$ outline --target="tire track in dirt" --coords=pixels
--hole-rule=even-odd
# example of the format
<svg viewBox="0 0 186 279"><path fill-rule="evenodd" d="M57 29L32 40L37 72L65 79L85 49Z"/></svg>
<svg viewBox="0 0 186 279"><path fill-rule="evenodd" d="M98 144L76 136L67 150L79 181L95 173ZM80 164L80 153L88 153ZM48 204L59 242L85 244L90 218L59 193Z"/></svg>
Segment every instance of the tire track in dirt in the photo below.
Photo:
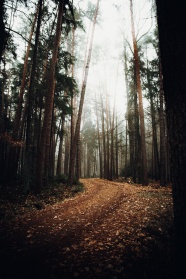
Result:
<svg viewBox="0 0 186 279"><path fill-rule="evenodd" d="M107 218L114 214L117 209L121 204L126 197L125 191L123 190L123 186L119 185L119 187L117 183L109 183L104 180L93 180L93 183L91 183L91 179L89 180L82 180L85 184L87 188L85 192L78 195L76 197L61 203L52 207L52 212L49 207L42 211L37 212L35 216L29 220L23 220L24 226L26 226L27 230L25 237L27 238L29 233L29 237L35 238L35 231L37 234L37 238L41 238L42 234L48 239L47 235L51 230L52 234L49 238L56 238L57 234L63 238L63 242L67 241L67 239L71 239L71 243L76 242L79 237L86 232L86 234L91 232L95 226L97 227L107 220ZM29 225L30 229L28 230Z"/></svg>
<svg viewBox="0 0 186 279"><path fill-rule="evenodd" d="M130 264L131 258L140 253L140 244L139 239L145 237L145 235L141 227L143 220L151 215L154 207L148 213L146 209L150 208L149 200L145 197L148 195L139 195L141 188L125 183L121 183L98 179L82 179L86 189L84 192L53 206L48 206L43 210L36 212L33 217L31 214L24 217L17 223L12 233L14 235L18 235L19 240L15 239L14 248L20 251L18 258L24 259L28 259L28 253L36 266L40 273L39 278L43 278L41 269L45 268L45 273L50 279L87 278L133 278L126 274L128 269L131 272ZM34 275L34 271L30 271L31 279L35 279ZM157 201L152 199L152 204Z"/></svg>

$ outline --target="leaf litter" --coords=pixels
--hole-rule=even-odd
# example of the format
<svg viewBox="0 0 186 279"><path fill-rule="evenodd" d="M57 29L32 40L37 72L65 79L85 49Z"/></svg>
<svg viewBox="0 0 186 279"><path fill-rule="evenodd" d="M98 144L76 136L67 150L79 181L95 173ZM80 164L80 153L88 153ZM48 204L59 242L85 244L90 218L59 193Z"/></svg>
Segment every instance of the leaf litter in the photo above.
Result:
<svg viewBox="0 0 186 279"><path fill-rule="evenodd" d="M66 199L48 205L41 209L36 210L32 208L21 214L17 214L9 220L2 220L2 228L0 229L1 241L0 255L3 261L4 268L0 271L5 273L1 278L56 278L136 278L171 278L173 274L172 266L173 246L173 207L171 187L156 187L156 183L144 187L140 185L96 179L81 179L86 191L73 196L69 195ZM7 261L10 266L6 268ZM25 269L27 273L27 277L25 277Z"/></svg>

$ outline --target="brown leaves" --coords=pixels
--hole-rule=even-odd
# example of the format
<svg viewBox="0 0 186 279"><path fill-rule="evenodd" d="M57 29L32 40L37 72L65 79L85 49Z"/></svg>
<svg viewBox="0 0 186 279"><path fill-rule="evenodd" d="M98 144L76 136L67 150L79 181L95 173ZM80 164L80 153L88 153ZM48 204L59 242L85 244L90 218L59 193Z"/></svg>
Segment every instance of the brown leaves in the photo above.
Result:
<svg viewBox="0 0 186 279"><path fill-rule="evenodd" d="M53 205L49 205L43 210L37 211L32 215L23 217L19 224L17 229L22 228L26 243L36 249L38 246L48 251L45 255L45 262L55 267L54 269L62 269L64 273L70 274L68 278L79 277L91 273L94 278L105 275L109 275L117 276L122 273L126 272L126 268L131 269L136 259L144 259L148 258L154 245L158 251L164 251L164 246L167 246L171 239L172 211L172 204L171 189L135 186L127 183L119 183L96 179L91 179L87 180L82 180L86 187L86 191L74 197ZM53 254L57 255L50 262ZM64 262L59 261L62 257ZM170 256L166 254L166 259Z"/></svg>

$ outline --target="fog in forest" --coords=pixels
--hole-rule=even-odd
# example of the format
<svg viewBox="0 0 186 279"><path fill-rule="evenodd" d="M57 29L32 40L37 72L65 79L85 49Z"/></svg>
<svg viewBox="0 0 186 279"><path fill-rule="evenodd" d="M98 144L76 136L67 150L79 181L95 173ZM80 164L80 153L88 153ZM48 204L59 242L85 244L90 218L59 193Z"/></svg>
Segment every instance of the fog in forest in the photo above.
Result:
<svg viewBox="0 0 186 279"><path fill-rule="evenodd" d="M2 261L1 278L112 278L167 278L171 279L184 278L185 268L186 226L185 222L186 202L185 190L186 180L185 171L186 159L186 126L185 115L186 111L185 86L186 60L184 39L185 33L185 23L184 4L173 1L149 0L21 0L1 0L0 5L0 193L0 255Z"/></svg>
<svg viewBox="0 0 186 279"><path fill-rule="evenodd" d="M12 167L5 155L4 162L6 168L5 181L9 172L25 173L41 186L45 171L47 177L65 174L70 180L76 172L78 177L84 177L101 176L113 179L119 176L132 177L134 181L140 181L147 185L147 176L158 179L161 174L159 160L163 155L164 180L169 181L169 170L168 149L161 154L162 149L161 144L166 142L166 130L163 99L158 95L161 90L161 75L159 67L159 57L156 13L153 1L79 1L67 2L63 8L62 25L61 33L57 34L57 18L59 21L59 10L54 2L47 1L43 2L41 8L38 1L27 2L27 7L20 3L7 8L7 21L12 37L12 47L7 54L7 58L4 71L8 73L8 78L4 79L4 91L2 97L3 102L2 113L10 125L4 128L4 132L11 135L9 140L17 144L16 151L6 150L4 154L13 152L16 157ZM55 40L59 41L59 49L55 48ZM28 179L24 188L30 188ZM9 98L13 104L5 103ZM40 172L37 164L42 165ZM51 128L52 134L48 134Z"/></svg>

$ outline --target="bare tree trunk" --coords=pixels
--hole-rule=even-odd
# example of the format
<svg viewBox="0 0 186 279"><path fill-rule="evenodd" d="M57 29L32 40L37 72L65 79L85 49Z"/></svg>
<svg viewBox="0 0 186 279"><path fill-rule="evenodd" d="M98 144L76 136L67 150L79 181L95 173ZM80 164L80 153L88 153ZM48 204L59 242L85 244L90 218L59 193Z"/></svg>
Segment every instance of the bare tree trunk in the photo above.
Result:
<svg viewBox="0 0 186 279"><path fill-rule="evenodd" d="M129 89L127 73L128 70L127 65L127 58L126 45L124 48L124 65L125 79L126 93L127 99L127 103L126 120L126 138L125 145L126 143L125 154L125 179L127 178L128 174L128 133L129 135L128 130L130 130L130 113L129 93ZM129 137L130 139L130 134Z"/></svg>
<svg viewBox="0 0 186 279"><path fill-rule="evenodd" d="M157 181L159 178L159 157L158 150L157 133L155 117L155 112L153 100L151 92L150 95L150 102L151 112L152 130L152 138L153 146L152 150L153 154L153 158L152 162L154 167L153 176L153 178Z"/></svg>
<svg viewBox="0 0 186 279"><path fill-rule="evenodd" d="M36 32L34 49L33 54L33 61L30 78L30 82L28 92L28 105L27 107L26 136L25 157L24 164L25 173L24 176L25 180L24 181L24 191L26 192L28 191L30 187L30 183L31 165L31 161L32 149L31 147L33 143L32 138L32 122L31 124L32 119L32 115L33 105L35 100L34 91L34 84L36 76L36 67L37 63L36 63L38 48L39 38L40 34L40 30L42 14L42 8L43 0L40 0L38 4L39 4L39 8L38 15Z"/></svg>
<svg viewBox="0 0 186 279"><path fill-rule="evenodd" d="M20 90L19 97L18 106L16 112L14 123L13 132L13 139L17 140L18 136L18 132L20 131L20 122L22 110L23 98L26 82L27 72L28 64L28 60L30 52L31 42L35 27L36 21L38 16L40 4L40 0L39 0L37 6L36 11L32 25L29 38L28 41L29 42L27 48L25 56L23 71L22 77Z"/></svg>
<svg viewBox="0 0 186 279"><path fill-rule="evenodd" d="M126 136L125 141L125 180L127 178L128 174L127 175L128 163L128 127L127 122L128 122L126 118L126 126L125 124L126 129L125 138Z"/></svg>
<svg viewBox="0 0 186 279"><path fill-rule="evenodd" d="M80 161L81 163L80 158L80 146L81 144L80 135L79 133L78 143L77 141L77 146L76 161L76 170L75 175L77 180L79 180L80 176L80 163L81 165Z"/></svg>
<svg viewBox="0 0 186 279"><path fill-rule="evenodd" d="M157 181L159 178L159 160L158 147L157 134L156 121L155 116L154 99L151 92L149 90L150 100L150 104L151 116L152 128L153 146L152 150L153 154L152 164L153 166L153 178ZM151 85L150 82L149 72L148 63L148 59L147 62L147 81L148 89L150 90ZM160 132L161 134L161 130L160 128Z"/></svg>
<svg viewBox="0 0 186 279"><path fill-rule="evenodd" d="M1 100L0 116L0 134L4 133L5 129L4 124L5 113L4 112L4 95L5 85L6 79L4 74L1 84L1 95L2 93ZM4 69L1 71L5 73L5 63L4 65Z"/></svg>
<svg viewBox="0 0 186 279"><path fill-rule="evenodd" d="M117 115L116 118L116 125L115 140L115 148L116 152L115 161L115 178L117 179L119 176L119 171L118 156L119 149L118 146L118 126Z"/></svg>
<svg viewBox="0 0 186 279"><path fill-rule="evenodd" d="M166 176L165 159L165 125L164 108L164 99L163 84L163 80L162 71L161 60L159 63L159 71L160 89L160 93L159 97L160 101L160 110L159 114L160 120L160 184L161 186L165 186L166 184Z"/></svg>
<svg viewBox="0 0 186 279"><path fill-rule="evenodd" d="M103 178L103 173L102 158L101 143L101 139L99 127L99 115L97 107L97 103L96 106L96 114L97 126L97 130L98 144L99 160L100 174L100 178Z"/></svg>
<svg viewBox="0 0 186 279"><path fill-rule="evenodd" d="M50 147L46 145L50 142L50 135L52 118L53 104L54 99L55 83L55 69L57 61L58 48L60 43L61 33L61 29L63 13L63 2L65 1L60 1L58 7L58 15L57 22L56 31L53 50L51 63L50 68L49 80L48 85L48 90L45 102L45 113L42 131L41 134L41 138L37 156L36 180L35 187L35 192L39 192L41 191L44 162L44 158L46 150Z"/></svg>
<svg viewBox="0 0 186 279"><path fill-rule="evenodd" d="M110 126L111 131L111 145L110 160L110 180L114 180L113 179L115 176L115 166L114 162L115 164L114 155L114 131L115 127L114 129L115 121L115 104L114 107L112 116L111 127Z"/></svg>
<svg viewBox="0 0 186 279"><path fill-rule="evenodd" d="M109 120L110 114L109 110L108 95L106 95L106 149L107 165L107 177L105 178L109 179L110 177L110 144L109 129Z"/></svg>
<svg viewBox="0 0 186 279"><path fill-rule="evenodd" d="M82 86L81 93L79 108L78 114L75 131L72 145L71 152L70 162L69 173L68 181L69 185L72 185L73 183L74 170L77 147L79 136L80 131L81 119L83 107L85 94L87 81L89 68L91 57L93 42L94 33L96 22L98 12L99 4L99 0L97 2L96 10L95 11L93 24L91 38L90 43L87 60L85 68L85 72Z"/></svg>
<svg viewBox="0 0 186 279"><path fill-rule="evenodd" d="M68 127L67 131L68 129L67 134L65 140L65 148L64 163L64 174L67 175L68 175L69 169L69 158L70 154L69 156L70 152L70 129L69 127Z"/></svg>
<svg viewBox="0 0 186 279"><path fill-rule="evenodd" d="M145 132L144 113L143 104L142 91L141 82L140 71L140 67L139 60L137 43L135 33L134 23L133 14L133 4L132 0L130 0L131 23L132 29L133 48L134 52L135 69L136 73L136 79L138 95L139 107L140 128L141 138L141 143L142 163L142 185L148 185L147 168L146 146L145 141Z"/></svg>
<svg viewBox="0 0 186 279"><path fill-rule="evenodd" d="M75 110L74 105L74 96L72 96L71 99L71 106L72 110L71 117L71 142L70 149L71 147L70 154L70 159L72 156L72 149L74 136L75 128L75 115L74 108ZM72 57L74 55L74 51L75 37L75 30L73 27L72 34L72 44L71 53ZM71 72L73 78L74 76L74 65L72 65L72 67Z"/></svg>
<svg viewBox="0 0 186 279"><path fill-rule="evenodd" d="M163 80L165 99L168 130L171 158L171 167L173 187L174 215L174 232L175 242L174 240L176 250L175 257L176 267L175 278L186 278L186 272L185 264L186 254L186 174L185 168L186 164L186 88L185 84L186 64L185 35L185 1L179 1L179 3L173 0L156 0L157 8L158 22L160 45L160 51L162 66Z"/></svg>
<svg viewBox="0 0 186 279"><path fill-rule="evenodd" d="M58 152L58 156L57 165L56 174L59 175L62 173L62 150L63 144L64 134L64 130L65 118L63 114L62 116L62 120L60 134L59 138L60 138L59 148Z"/></svg>
<svg viewBox="0 0 186 279"><path fill-rule="evenodd" d="M114 130L113 126L114 124L112 121L111 132L111 139L110 154L110 173L109 178L112 182L114 175Z"/></svg>
<svg viewBox="0 0 186 279"><path fill-rule="evenodd" d="M141 141L139 123L139 107L137 98L136 87L136 81L134 84L134 105L134 132L133 139L135 143L134 144L134 170L133 179L134 183L136 183L138 178L138 183L141 183L142 172L141 161L142 156L141 151Z"/></svg>
<svg viewBox="0 0 186 279"><path fill-rule="evenodd" d="M0 175L1 179L5 179L5 169L6 161L7 152L4 150L7 150L7 143L2 140L0 140L0 171ZM1 103L0 123L0 137L3 133L4 135L5 129L4 120L5 116L4 105L4 92L5 84L6 80L4 75L2 82L1 92L2 96ZM4 72L5 70L5 63L4 65Z"/></svg>
<svg viewBox="0 0 186 279"><path fill-rule="evenodd" d="M56 146L55 141L54 126L52 125L51 129L51 133L50 148L49 166L49 168L48 173L49 177L53 179L54 178L55 168L55 156Z"/></svg>
<svg viewBox="0 0 186 279"><path fill-rule="evenodd" d="M40 0L39 0L37 6L36 11L30 33L28 41L29 41L27 48L27 50L25 56L24 64L22 77L20 91L19 95L18 104L15 115L13 130L12 139L15 141L20 141L22 137L22 132L21 128L22 126L20 123L22 111L23 100L23 96L25 88L27 73L28 60L30 52L31 42L35 27L38 16L39 8L40 4ZM18 163L20 151L20 146L18 147L10 148L8 155L8 163L4 175L6 178L11 177L13 178L16 174L17 173ZM30 82L29 85L30 87Z"/></svg>
<svg viewBox="0 0 186 279"><path fill-rule="evenodd" d="M103 177L106 178L107 178L107 167L106 152L106 143L105 128L105 121L104 112L103 101L101 98L101 116L102 128L102 132L103 148Z"/></svg>

